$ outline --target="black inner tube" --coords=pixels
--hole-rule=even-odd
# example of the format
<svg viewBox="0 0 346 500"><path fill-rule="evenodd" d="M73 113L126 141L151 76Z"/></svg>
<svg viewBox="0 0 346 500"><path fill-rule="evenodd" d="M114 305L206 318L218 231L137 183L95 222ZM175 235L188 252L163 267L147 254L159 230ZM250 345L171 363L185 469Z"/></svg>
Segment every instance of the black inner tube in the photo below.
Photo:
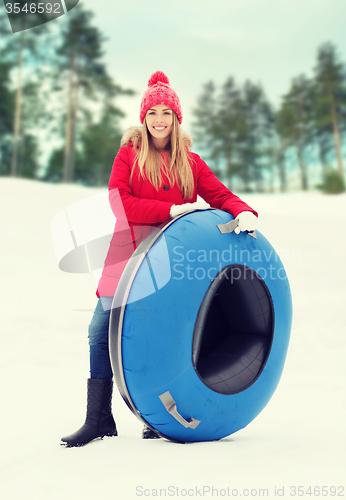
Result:
<svg viewBox="0 0 346 500"><path fill-rule="evenodd" d="M192 349L192 356L194 368L204 384L214 391L223 394L234 394L242 391L254 383L262 371L268 358L273 338L274 326L274 310L271 296L266 285L260 276L252 269L243 265L234 264L223 268L215 278L206 293L199 310L194 330Z"/></svg>

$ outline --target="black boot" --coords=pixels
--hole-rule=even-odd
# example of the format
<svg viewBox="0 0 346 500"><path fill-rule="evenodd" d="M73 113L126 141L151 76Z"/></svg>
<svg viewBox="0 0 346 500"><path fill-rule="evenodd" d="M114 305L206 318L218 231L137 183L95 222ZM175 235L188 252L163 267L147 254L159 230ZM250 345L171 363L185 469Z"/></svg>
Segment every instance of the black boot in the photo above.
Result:
<svg viewBox="0 0 346 500"><path fill-rule="evenodd" d="M153 430L146 426L145 425L142 431L142 439L159 439L160 437L160 435L154 430Z"/></svg>
<svg viewBox="0 0 346 500"><path fill-rule="evenodd" d="M89 378L88 383L87 412L84 425L75 433L63 438L61 444L67 447L75 447L84 445L96 438L102 438L105 436L117 436L116 426L111 411L111 405L113 385L113 379L95 379Z"/></svg>

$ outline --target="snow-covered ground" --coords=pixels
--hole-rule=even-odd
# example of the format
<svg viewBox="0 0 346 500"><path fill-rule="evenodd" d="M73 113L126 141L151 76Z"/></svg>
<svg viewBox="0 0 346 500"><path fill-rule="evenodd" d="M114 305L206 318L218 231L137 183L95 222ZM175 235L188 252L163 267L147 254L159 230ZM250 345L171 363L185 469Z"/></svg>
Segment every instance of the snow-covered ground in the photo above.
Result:
<svg viewBox="0 0 346 500"><path fill-rule="evenodd" d="M134 499L140 497L220 497L245 496L269 498L299 496L346 496L346 467L345 441L346 403L345 389L346 329L345 301L346 295L346 195L328 196L313 192L269 195L247 195L242 197L260 213L260 230L276 249L285 264L292 290L294 313L291 342L284 372L277 390L266 408L247 428L218 442L177 444L164 440L146 441L140 440L141 426L115 390L113 406L120 437L94 441L85 447L66 449L60 446L60 437L76 430L84 422L88 371L87 329L96 300L94 278L89 274L68 274L58 270L51 235L51 220L61 209L101 191L72 185L50 185L32 181L0 178L1 290L1 434L0 447L1 461L0 494L2 500Z"/></svg>

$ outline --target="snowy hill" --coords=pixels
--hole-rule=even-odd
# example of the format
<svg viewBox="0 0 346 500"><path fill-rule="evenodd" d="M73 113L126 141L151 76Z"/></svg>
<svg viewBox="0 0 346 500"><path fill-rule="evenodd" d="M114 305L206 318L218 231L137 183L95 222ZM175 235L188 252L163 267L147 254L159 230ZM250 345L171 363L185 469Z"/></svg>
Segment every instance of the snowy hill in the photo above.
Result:
<svg viewBox="0 0 346 500"><path fill-rule="evenodd" d="M77 429L84 422L88 371L87 328L96 302L94 278L89 274L67 274L58 270L51 235L51 221L56 214L71 204L103 191L70 185L51 185L31 181L2 178L0 182L1 228L1 342L2 418L0 495L3 500L118 499L159 496L182 496L212 498L218 496L263 496L267 498L298 496L298 485L305 496L323 491L336 496L346 495L345 485L346 357L346 317L345 313L346 281L346 195L327 196L312 192L277 195L243 195L244 199L260 213L259 229L278 252L286 267L292 291L294 315L291 342L283 376L276 392L264 411L245 429L218 442L179 445L164 440L144 441L140 439L141 423L132 415L115 389L113 407L120 437L97 440L82 448L60 448L60 437Z"/></svg>

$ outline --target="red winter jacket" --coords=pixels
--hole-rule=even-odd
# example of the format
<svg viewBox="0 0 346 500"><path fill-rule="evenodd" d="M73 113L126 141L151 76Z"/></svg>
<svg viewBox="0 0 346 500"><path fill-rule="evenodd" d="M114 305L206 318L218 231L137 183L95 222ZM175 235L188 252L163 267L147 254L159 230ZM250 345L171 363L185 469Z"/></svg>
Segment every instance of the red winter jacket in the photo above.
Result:
<svg viewBox="0 0 346 500"><path fill-rule="evenodd" d="M131 188L129 183L131 171L135 156L132 145L132 141L135 135L141 135L141 127L133 127L124 134L119 151L115 158L113 165L109 183L109 201L117 220L96 294L100 296L114 296L115 291L121 275L130 257L138 245L151 231L153 226L155 227L170 219L170 210L173 204L177 205L197 201L197 194L213 207L231 213L235 218L241 211L251 211L257 216L257 212L251 208L222 184L205 163L197 154L191 152L192 138L187 134L183 132L183 140L190 153L194 182L194 192L191 199L184 200L177 184L171 187L166 176L163 176L163 183L158 191L146 180L140 177L138 167L133 174ZM166 158L168 153L162 153Z"/></svg>

